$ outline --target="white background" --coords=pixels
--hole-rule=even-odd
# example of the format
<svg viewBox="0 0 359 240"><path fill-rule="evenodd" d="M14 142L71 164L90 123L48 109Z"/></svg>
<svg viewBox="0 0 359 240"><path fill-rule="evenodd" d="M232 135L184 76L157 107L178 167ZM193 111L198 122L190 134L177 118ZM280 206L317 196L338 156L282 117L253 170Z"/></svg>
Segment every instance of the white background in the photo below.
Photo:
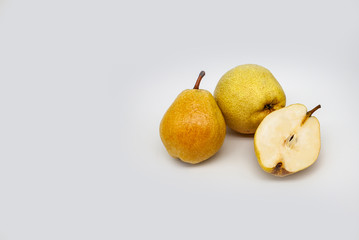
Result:
<svg viewBox="0 0 359 240"><path fill-rule="evenodd" d="M57 1L35 0L0 0L0 240L112 239L359 239L359 173L358 149L359 2L354 0L328 1L286 1L282 0L266 1L161 1L69 0ZM212 92L221 76L232 67L247 63L259 64L269 69L281 84L287 96L287 104L304 103L309 109L321 103L322 108L315 113L321 124L322 148L317 162L307 170L285 178L274 178L260 169L253 150L253 138L244 136L228 131L224 144L218 154L204 163L192 166L171 158L161 143L158 130L162 116L178 94L184 89L192 88L200 70L207 71L200 87Z"/></svg>

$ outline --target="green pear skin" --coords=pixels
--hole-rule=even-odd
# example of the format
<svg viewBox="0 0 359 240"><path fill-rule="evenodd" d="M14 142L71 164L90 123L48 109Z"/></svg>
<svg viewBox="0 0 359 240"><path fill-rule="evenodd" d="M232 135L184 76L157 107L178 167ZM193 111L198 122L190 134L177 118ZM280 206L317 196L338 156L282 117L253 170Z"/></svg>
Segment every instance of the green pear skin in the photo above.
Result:
<svg viewBox="0 0 359 240"><path fill-rule="evenodd" d="M215 89L214 94L215 99L224 116L226 124L235 131L244 134L253 134L263 119L270 113L285 106L286 102L286 96L281 86L269 70L261 66L253 64L247 64L243 65L240 65L230 70L223 75L219 81Z"/></svg>

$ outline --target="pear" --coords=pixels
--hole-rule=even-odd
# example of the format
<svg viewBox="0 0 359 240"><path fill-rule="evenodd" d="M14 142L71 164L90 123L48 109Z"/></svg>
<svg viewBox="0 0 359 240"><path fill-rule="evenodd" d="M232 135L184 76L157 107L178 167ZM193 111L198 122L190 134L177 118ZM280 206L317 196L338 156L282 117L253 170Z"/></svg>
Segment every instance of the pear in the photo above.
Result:
<svg viewBox="0 0 359 240"><path fill-rule="evenodd" d="M224 141L226 130L225 122L222 114L214 98L210 92L206 90L199 89L199 84L206 72L202 71L199 76L193 89L187 89L180 93L164 115L160 124L160 136L163 143L169 154L173 157L188 163L195 164L206 160L215 154L221 147Z"/></svg>
<svg viewBox="0 0 359 240"><path fill-rule="evenodd" d="M312 165L318 157L320 150L321 143L320 138L320 125L318 119L311 115L322 106L319 105L309 111L303 104L294 104L273 112L266 117L261 123L256 131L254 138L254 146L259 165L261 166L263 170L277 176L282 177L302 170Z"/></svg>
<svg viewBox="0 0 359 240"><path fill-rule="evenodd" d="M235 67L224 74L219 81L214 92L214 96L222 112L228 126L235 131L245 134L253 134L262 120L270 113L285 106L286 102L286 96L281 86L269 70L261 66L253 64L246 64Z"/></svg>

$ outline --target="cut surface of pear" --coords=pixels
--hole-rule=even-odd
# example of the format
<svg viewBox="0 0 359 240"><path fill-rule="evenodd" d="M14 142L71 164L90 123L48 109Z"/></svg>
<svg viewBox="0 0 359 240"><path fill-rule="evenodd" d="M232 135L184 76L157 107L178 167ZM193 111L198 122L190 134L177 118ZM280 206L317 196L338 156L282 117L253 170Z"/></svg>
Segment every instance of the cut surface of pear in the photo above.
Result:
<svg viewBox="0 0 359 240"><path fill-rule="evenodd" d="M321 107L319 105L309 112L303 104L294 104L271 113L262 121L257 130L254 137L254 143L255 151L259 164L265 171L277 176L285 176L302 170L308 167L314 163L318 157L321 145L320 136L320 125L318 119L311 114Z"/></svg>

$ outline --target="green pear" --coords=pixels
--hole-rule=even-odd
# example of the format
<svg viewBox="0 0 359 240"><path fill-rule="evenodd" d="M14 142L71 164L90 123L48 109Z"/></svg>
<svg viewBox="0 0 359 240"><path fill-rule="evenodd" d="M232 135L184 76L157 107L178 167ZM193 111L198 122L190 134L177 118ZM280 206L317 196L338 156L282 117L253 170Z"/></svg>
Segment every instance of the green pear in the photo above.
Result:
<svg viewBox="0 0 359 240"><path fill-rule="evenodd" d="M247 64L235 67L224 74L219 81L214 92L215 99L224 116L227 125L235 131L245 134L253 134L262 120L270 113L285 106L286 102L286 96L281 86L269 70L261 66L253 64Z"/></svg>
<svg viewBox="0 0 359 240"><path fill-rule="evenodd" d="M180 93L164 115L160 124L160 136L163 143L169 154L173 157L188 163L195 164L206 160L215 154L221 147L224 141L226 130L226 125L222 114L214 98L210 92L206 90L199 89L199 84L205 74L202 70L193 89L187 89Z"/></svg>
<svg viewBox="0 0 359 240"><path fill-rule="evenodd" d="M319 105L309 111L303 104L294 104L276 111L268 115L261 123L257 129L254 138L254 146L259 165L261 166L263 170L277 176L282 177L302 170L312 165L317 160L320 150L321 141L320 140L320 125L318 119L311 115L322 106Z"/></svg>

